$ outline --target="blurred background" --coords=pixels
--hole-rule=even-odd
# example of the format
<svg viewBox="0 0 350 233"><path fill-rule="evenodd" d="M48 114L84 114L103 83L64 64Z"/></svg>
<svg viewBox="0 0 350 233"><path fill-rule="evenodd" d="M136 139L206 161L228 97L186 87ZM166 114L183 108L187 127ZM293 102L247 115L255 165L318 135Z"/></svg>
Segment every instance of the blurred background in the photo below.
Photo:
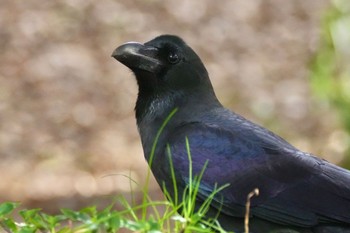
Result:
<svg viewBox="0 0 350 233"><path fill-rule="evenodd" d="M350 96L349 60L350 56L350 1L310 0L281 1L275 0L242 0L204 1L136 0L123 1L113 0L75 0L55 1L31 0L23 1L1 0L0 8L0 201L20 201L24 207L33 208L39 207L52 213L63 207L78 208L88 205L110 203L114 196L121 194L127 195L131 191L129 176L140 184L132 188L137 192L144 182L147 170L135 122L133 110L137 94L136 80L128 69L110 57L112 52L118 45L128 41L146 42L156 36L167 33L179 35L200 55L208 70L218 97L225 106L277 133L299 148L349 168ZM163 196L152 178L150 187L152 196L156 199Z"/></svg>

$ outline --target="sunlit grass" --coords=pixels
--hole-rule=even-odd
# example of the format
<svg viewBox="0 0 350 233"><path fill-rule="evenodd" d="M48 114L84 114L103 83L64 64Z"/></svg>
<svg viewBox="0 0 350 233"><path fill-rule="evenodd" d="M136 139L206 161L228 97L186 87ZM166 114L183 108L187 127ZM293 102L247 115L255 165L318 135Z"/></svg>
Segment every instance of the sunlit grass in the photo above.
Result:
<svg viewBox="0 0 350 233"><path fill-rule="evenodd" d="M328 104L329 111L335 112L343 126L340 132L344 135L341 144L340 151L344 151L344 157L342 162L345 167L350 168L350 90L350 67L349 63L350 55L350 30L350 4L348 0L332 0L329 8L322 19L321 30L321 36L319 46L316 51L310 67L310 77L312 92L322 101Z"/></svg>
<svg viewBox="0 0 350 233"><path fill-rule="evenodd" d="M106 208L100 211L94 206L84 208L80 210L62 209L60 214L54 215L50 215L45 213L39 209L24 210L19 210L19 204L11 202L2 203L0 206L0 225L6 232L23 233L45 232L56 233L68 233L72 232L77 233L84 232L88 233L101 232L117 232L122 229L138 232L150 232L154 233L161 232L226 232L219 224L216 218L210 219L204 218L215 195L229 185L218 187L214 187L213 191L203 203L199 206L197 200L200 187L200 182L206 169L207 163L204 166L199 174L193 174L192 165L192 160L189 141L186 137L186 147L189 166L188 175L188 183L183 193L179 193L174 166L172 162L170 146L167 146L167 155L169 159L170 170L174 193L171 195L164 185L163 190L166 199L158 201L154 201L149 195L149 184L151 173L150 167L147 174L145 184L142 190L142 200L141 204L136 204L134 196L133 185L136 181L129 177L130 187L131 203L125 196L120 196L115 200L124 207L120 210L116 210L114 202ZM165 120L158 132L155 139L150 156L149 167L152 166L154 155L158 140L163 130L176 112L178 109L174 109ZM21 217L21 221L15 221L13 216L16 209Z"/></svg>
<svg viewBox="0 0 350 233"><path fill-rule="evenodd" d="M143 201L139 205L129 202L125 196L117 197L117 201L123 206L122 210L115 210L114 203L99 212L95 206L87 207L78 211L67 209L62 209L60 214L54 215L48 215L39 209L23 210L19 210L19 214L23 220L15 221L13 217L13 211L19 208L19 204L10 202L4 203L0 205L0 223L2 228L8 232L30 233L31 232L55 232L59 233L72 232L116 232L123 228L131 231L144 232L212 232L226 232L218 223L215 219L204 219L205 215L209 208L211 202L216 194L227 186L215 189L211 195L204 202L198 209L195 208L196 200L200 183L205 167L204 167L199 175L192 177L192 167L189 165L189 184L185 189L183 194L174 192L174 200L165 188L164 193L168 200L155 201L151 199L147 192L143 192ZM171 166L172 179L176 188L176 181L173 166ZM191 164L192 162L190 152L188 158ZM186 140L188 151L189 152L189 147L188 140Z"/></svg>

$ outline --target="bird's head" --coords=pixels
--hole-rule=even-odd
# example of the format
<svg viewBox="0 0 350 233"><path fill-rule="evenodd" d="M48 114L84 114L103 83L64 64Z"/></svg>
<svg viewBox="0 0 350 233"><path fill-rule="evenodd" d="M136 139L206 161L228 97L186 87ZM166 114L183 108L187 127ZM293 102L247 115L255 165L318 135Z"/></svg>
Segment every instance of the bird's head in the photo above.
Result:
<svg viewBox="0 0 350 233"><path fill-rule="evenodd" d="M179 37L171 35L163 35L143 44L135 42L129 42L122 45L115 49L112 56L120 62L132 70L136 77L139 88L139 94L136 106L136 117L141 118L151 111L163 112L163 110L176 107L189 99L203 98L200 95L207 96L215 96L215 95L206 70L198 55Z"/></svg>

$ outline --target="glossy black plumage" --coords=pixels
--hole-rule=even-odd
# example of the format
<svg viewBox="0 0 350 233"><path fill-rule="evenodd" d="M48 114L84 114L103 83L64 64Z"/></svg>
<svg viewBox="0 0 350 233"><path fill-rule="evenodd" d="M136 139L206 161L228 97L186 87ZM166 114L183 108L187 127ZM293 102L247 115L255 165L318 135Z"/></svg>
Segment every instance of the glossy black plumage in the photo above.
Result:
<svg viewBox="0 0 350 233"><path fill-rule="evenodd" d="M166 126L159 139L151 168L154 175L160 185L164 183L168 191L173 192L166 146L170 145L171 155L176 173L179 191L185 188L188 181L188 161L185 143L186 136L190 145L194 174L199 173L207 160L208 165L204 173L200 186L198 202L204 201L216 186L231 184L219 194L212 203L211 211L214 215L220 207L220 222L225 228L239 232L243 231L243 219L245 212L245 205L248 193L257 187L260 191L260 195L252 199L251 208L250 231L256 232L350 232L350 172L297 149L283 139L269 131L224 108L217 100L204 65L194 51L177 36L163 35L144 44L128 43L118 47L111 55L132 70L136 77L139 87L139 93L135 109L137 122L146 159L148 160L156 134L165 119L174 108L179 109Z"/></svg>

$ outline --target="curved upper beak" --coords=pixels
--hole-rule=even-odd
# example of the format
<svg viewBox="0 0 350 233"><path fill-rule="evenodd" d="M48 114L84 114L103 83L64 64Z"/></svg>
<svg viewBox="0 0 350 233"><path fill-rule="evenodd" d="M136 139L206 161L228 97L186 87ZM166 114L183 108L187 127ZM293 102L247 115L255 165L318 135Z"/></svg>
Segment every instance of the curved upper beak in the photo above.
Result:
<svg viewBox="0 0 350 233"><path fill-rule="evenodd" d="M118 47L113 51L112 56L117 60L134 71L137 70L141 70L148 71L154 73L159 71L163 66L163 64L159 58L159 52L157 48L150 46L146 46L140 43L136 42L128 42Z"/></svg>

